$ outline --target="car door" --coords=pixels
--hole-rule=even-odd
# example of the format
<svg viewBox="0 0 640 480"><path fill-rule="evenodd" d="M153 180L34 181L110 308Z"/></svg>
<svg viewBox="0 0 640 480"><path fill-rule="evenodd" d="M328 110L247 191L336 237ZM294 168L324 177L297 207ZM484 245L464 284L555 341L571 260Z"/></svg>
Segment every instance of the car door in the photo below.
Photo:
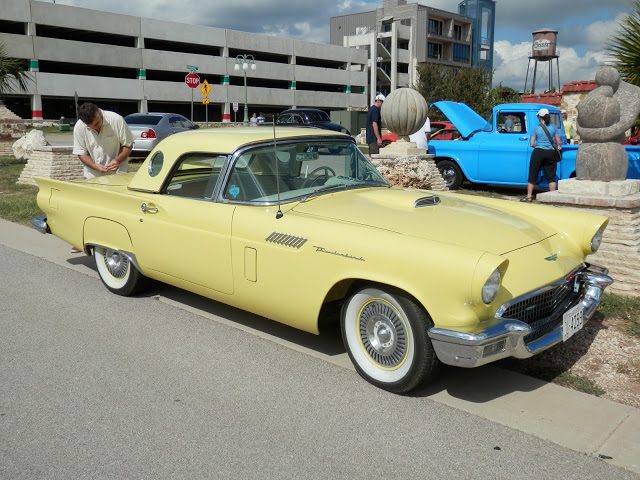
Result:
<svg viewBox="0 0 640 480"><path fill-rule="evenodd" d="M136 254L143 271L152 270L168 277L227 294L233 293L233 276L231 260L231 227L234 205L212 202L227 156L207 153L191 153L182 156L176 168L159 194L142 195L140 220L132 233Z"/></svg>
<svg viewBox="0 0 640 480"><path fill-rule="evenodd" d="M525 112L513 110L497 111L494 118L493 130L489 132L478 134L478 177L476 181L487 183L498 183L523 185L527 183L529 161L532 149L529 145L529 135Z"/></svg>

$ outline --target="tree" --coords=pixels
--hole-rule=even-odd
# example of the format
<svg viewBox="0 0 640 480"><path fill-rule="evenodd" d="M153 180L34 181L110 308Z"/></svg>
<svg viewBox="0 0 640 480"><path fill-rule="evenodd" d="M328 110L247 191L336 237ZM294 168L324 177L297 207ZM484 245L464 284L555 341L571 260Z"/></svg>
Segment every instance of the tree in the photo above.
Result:
<svg viewBox="0 0 640 480"><path fill-rule="evenodd" d="M416 88L424 97L429 105L440 100L446 100L464 103L484 117L489 117L492 107L499 103L520 102L520 96L515 90L501 85L494 88L490 88L491 74L487 69L467 67L455 67L439 64L425 63L418 66L418 80ZM437 118L438 114L434 112L433 118Z"/></svg>
<svg viewBox="0 0 640 480"><path fill-rule="evenodd" d="M633 5L633 12L621 21L620 30L611 40L608 48L614 60L610 65L615 67L626 81L635 85L640 86L640 0L634 0Z"/></svg>
<svg viewBox="0 0 640 480"><path fill-rule="evenodd" d="M26 91L27 87L27 81L30 79L29 74L26 70L26 65L24 60L17 59L8 57L7 53L7 49L5 45L0 43L0 94L5 94L13 90L13 86L17 86L20 91Z"/></svg>

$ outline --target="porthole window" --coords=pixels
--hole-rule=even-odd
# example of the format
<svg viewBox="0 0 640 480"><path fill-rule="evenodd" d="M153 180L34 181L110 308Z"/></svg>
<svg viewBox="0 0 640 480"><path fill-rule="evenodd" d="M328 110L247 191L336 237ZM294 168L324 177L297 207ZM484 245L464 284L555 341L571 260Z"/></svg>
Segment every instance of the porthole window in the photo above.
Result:
<svg viewBox="0 0 640 480"><path fill-rule="evenodd" d="M158 152L153 155L148 165L148 172L151 177L155 177L159 174L161 170L163 165L164 157L162 152Z"/></svg>

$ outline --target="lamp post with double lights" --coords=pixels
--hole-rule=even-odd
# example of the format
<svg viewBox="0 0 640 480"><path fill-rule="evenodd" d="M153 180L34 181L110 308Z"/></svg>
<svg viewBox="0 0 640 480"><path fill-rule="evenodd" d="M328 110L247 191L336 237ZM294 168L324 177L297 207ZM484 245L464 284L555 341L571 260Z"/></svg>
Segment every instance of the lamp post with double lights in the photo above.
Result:
<svg viewBox="0 0 640 480"><path fill-rule="evenodd" d="M256 70L256 64L253 55L247 54L241 54L236 56L235 61L234 70L238 71L242 69L244 76L245 104L244 107L244 119L243 123L247 125L249 121L248 112L248 103L247 80L247 69Z"/></svg>

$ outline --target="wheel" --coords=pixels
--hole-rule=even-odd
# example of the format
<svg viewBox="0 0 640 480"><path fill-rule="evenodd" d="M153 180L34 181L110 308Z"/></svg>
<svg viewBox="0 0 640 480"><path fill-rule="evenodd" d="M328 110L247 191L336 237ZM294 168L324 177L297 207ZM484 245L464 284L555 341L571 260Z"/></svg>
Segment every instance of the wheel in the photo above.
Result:
<svg viewBox="0 0 640 480"><path fill-rule="evenodd" d="M461 185L464 177L458 165L454 162L450 160L443 160L436 164L445 182L445 184L450 190L454 190L459 189Z"/></svg>
<svg viewBox="0 0 640 480"><path fill-rule="evenodd" d="M427 333L432 324L431 320L424 310L403 292L372 287L367 287L350 296L343 306L341 314L341 327L344 345L358 373L369 382L383 389L396 393L406 393L436 377L440 364Z"/></svg>
<svg viewBox="0 0 640 480"><path fill-rule="evenodd" d="M146 284L146 279L131 262L128 257L118 251L95 246L93 253L97 269L101 280L108 290L116 294L124 296L130 296L142 290Z"/></svg>
<svg viewBox="0 0 640 480"><path fill-rule="evenodd" d="M303 183L303 188L311 187L317 184L319 179L324 179L325 183L329 176L336 176L336 172L331 168L327 166L322 166L313 170L308 174L306 179ZM320 172L324 172L320 175L316 175Z"/></svg>

